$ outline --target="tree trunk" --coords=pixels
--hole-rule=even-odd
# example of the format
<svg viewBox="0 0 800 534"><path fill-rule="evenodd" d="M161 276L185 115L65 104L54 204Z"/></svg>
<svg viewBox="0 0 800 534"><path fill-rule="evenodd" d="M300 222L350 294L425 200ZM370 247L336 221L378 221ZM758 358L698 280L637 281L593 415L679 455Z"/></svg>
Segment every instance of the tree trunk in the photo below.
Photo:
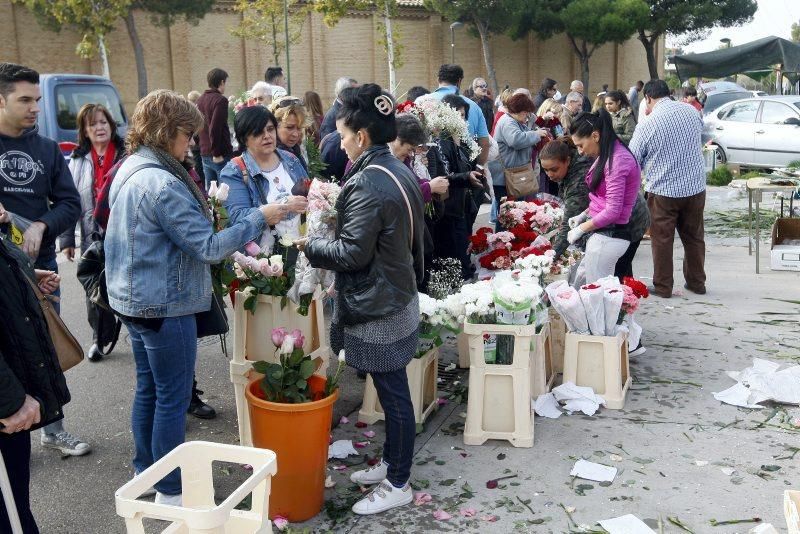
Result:
<svg viewBox="0 0 800 534"><path fill-rule="evenodd" d="M499 87L493 61L488 24L480 20L476 20L475 25L480 36L485 65L487 69L487 74L493 95L496 98L499 94Z"/></svg>
<svg viewBox="0 0 800 534"><path fill-rule="evenodd" d="M385 4L384 24L385 28L386 47L389 71L389 90L393 95L397 88L396 78L395 59L394 41L393 37L392 22L389 3L388 0Z"/></svg>
<svg viewBox="0 0 800 534"><path fill-rule="evenodd" d="M574 52L578 58L581 65L581 80L584 86L584 94L586 94L590 91L589 86L589 60L596 47L595 45L591 51L587 49L587 45L586 41L582 41L580 47L572 35L567 35Z"/></svg>
<svg viewBox="0 0 800 534"><path fill-rule="evenodd" d="M102 69L102 74L104 78L110 79L110 71L109 67L107 51L104 40L103 36L98 37L98 46Z"/></svg>
<svg viewBox="0 0 800 534"><path fill-rule="evenodd" d="M659 38L659 34L654 34L649 37L644 33L646 32L639 30L639 39L642 43L646 51L646 55L649 73L651 79L659 79L658 68L658 64L655 55L655 44Z"/></svg>
<svg viewBox="0 0 800 534"><path fill-rule="evenodd" d="M278 66L280 65L280 51L278 44L278 35L277 37L278 29L278 23L274 14L272 14L271 17L272 36L273 38L272 45L273 43L273 55L274 61L273 65Z"/></svg>
<svg viewBox="0 0 800 534"><path fill-rule="evenodd" d="M133 12L129 11L125 18L126 27L133 47L136 62L138 82L138 94L139 98L143 98L148 93L148 85L146 67L145 63L143 47L136 29Z"/></svg>

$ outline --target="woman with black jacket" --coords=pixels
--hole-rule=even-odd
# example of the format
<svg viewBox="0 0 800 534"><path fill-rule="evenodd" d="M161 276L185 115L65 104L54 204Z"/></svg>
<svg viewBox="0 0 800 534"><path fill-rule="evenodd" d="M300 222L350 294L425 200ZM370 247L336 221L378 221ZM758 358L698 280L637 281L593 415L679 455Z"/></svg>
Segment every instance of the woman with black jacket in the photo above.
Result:
<svg viewBox="0 0 800 534"><path fill-rule="evenodd" d="M372 492L353 506L353 511L360 515L376 514L411 502L413 498L409 483L416 427L405 367L416 354L418 343L419 305L416 280L423 277L424 206L419 186L411 170L391 154L387 144L396 137L395 102L374 83L347 89L340 96L342 105L337 117L337 128L342 138L342 145L353 164L336 203L337 223L335 239L316 238L296 241L313 267L336 271L336 297L331 329L331 347L337 352L343 349L348 364L371 375L386 416L386 439L381 463L350 475L353 481L363 485L378 484Z"/></svg>
<svg viewBox="0 0 800 534"><path fill-rule="evenodd" d="M29 494L31 445L30 432L63 418L62 408L71 398L49 334L48 328L36 297L26 278L36 281L42 293L52 293L58 286L60 279L53 271L35 271L29 258L5 238L0 238L0 308L4 313L0 326L0 448L8 474L24 534L35 534L39 532L30 508ZM12 532L5 504L0 494L0 532ZM4 222L5 212L0 205L0 223Z"/></svg>
<svg viewBox="0 0 800 534"><path fill-rule="evenodd" d="M444 133L435 138L436 145L429 150L427 158L429 174L433 177L445 177L449 180L448 195L444 203L444 214L436 223L433 229L434 256L438 258L456 258L462 263L462 275L465 280L471 279L474 270L467 254L468 243L474 218L477 214L479 203L473 200L472 188L482 190L481 173L475 170L465 149L448 134ZM465 101L458 95L449 95L441 99L443 103L449 105L459 111L466 121L469 108Z"/></svg>

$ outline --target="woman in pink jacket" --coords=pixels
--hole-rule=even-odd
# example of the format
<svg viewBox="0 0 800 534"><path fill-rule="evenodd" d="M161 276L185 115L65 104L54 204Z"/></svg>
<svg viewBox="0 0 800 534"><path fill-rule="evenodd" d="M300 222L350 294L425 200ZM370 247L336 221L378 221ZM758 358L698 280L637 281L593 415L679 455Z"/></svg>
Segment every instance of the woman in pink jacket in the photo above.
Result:
<svg viewBox="0 0 800 534"><path fill-rule="evenodd" d="M567 221L571 229L566 239L572 244L586 234L590 234L586 244L585 255L581 263L581 269L585 274L585 283L591 283L606 276L613 275L617 261L626 252L631 241L629 221L641 184L641 172L636 159L614 132L612 120L608 112L602 108L596 113L582 113L575 120L572 127L572 139L581 154L596 158L586 177L589 193L589 209Z"/></svg>

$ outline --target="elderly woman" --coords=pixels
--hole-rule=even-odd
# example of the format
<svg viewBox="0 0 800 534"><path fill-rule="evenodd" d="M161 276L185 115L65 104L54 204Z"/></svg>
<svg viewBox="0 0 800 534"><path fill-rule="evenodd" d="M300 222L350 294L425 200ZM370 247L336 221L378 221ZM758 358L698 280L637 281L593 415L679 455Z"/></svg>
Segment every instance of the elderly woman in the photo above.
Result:
<svg viewBox="0 0 800 534"><path fill-rule="evenodd" d="M540 141L548 135L546 130L538 128L531 130L527 127L532 114L536 111L533 101L525 94L520 93L513 96L507 102L508 113L499 119L494 136L499 148L499 158L503 165L505 171L519 171L529 168L535 180L535 189L529 193L534 193L538 190L539 178L539 167L534 168L532 161L532 150ZM495 196L499 199L507 195L507 183L502 186L495 186Z"/></svg>
<svg viewBox="0 0 800 534"><path fill-rule="evenodd" d="M131 118L127 138L129 156L119 169L110 190L109 203L111 208L105 242L106 270L109 303L122 319L128 330L136 366L137 380L132 415L132 426L135 448L133 464L136 473L146 469L184 441L186 416L190 400L197 347L196 314L210 310L212 296L210 264L221 261L262 233L266 225L277 221L287 207L274 205L250 209L222 231L214 233L208 202L181 162L185 158L193 133L203 126L203 117L196 107L171 90L156 90L139 101ZM156 484L156 502L179 505L181 501L180 473L176 470Z"/></svg>
<svg viewBox="0 0 800 534"><path fill-rule="evenodd" d="M100 239L101 230L94 219L94 210L98 195L103 186L106 175L109 171L125 154L124 142L117 133L117 125L110 111L100 104L86 104L79 111L77 116L78 146L72 153L69 163L69 168L80 196L81 204L81 216L78 222L81 236L80 250L84 252L94 240ZM97 306L87 296L86 300L88 320L91 327L93 343L86 356L89 360L95 362L100 361L104 355L104 346L112 341L114 336L115 320L113 314ZM62 252L69 261L74 261L76 247L75 228L71 228L62 234L59 239Z"/></svg>
<svg viewBox="0 0 800 534"><path fill-rule="evenodd" d="M264 81L257 81L249 91L249 97L257 104L263 106L269 106L272 102L272 90L270 85Z"/></svg>
<svg viewBox="0 0 800 534"><path fill-rule="evenodd" d="M373 492L353 505L353 512L362 515L375 514L410 503L413 499L410 481L416 426L405 367L416 353L418 342L419 308L416 280L423 276L423 200L413 173L392 155L387 145L397 137L393 101L375 83L343 91L337 123L343 146L353 164L336 204L338 216L336 238L332 240L321 238L298 242L313 266L335 271L337 295L331 329L331 344L334 350L344 349L348 364L371 374L380 401L386 412L386 438L381 464L351 474L352 481L363 485L377 484Z"/></svg>
<svg viewBox="0 0 800 534"><path fill-rule="evenodd" d="M264 205L276 205L286 208L259 242L263 250L274 250L279 244L281 237L296 239L300 237L300 218L297 214L306 210L307 199L293 193L308 177L298 158L294 154L278 148L278 122L274 115L264 107L256 106L242 109L234 118L234 132L238 143L243 149L242 156L232 159L221 172L220 180L231 188L225 204L232 222L236 222L249 213L253 207ZM295 253L289 256L289 264L293 265L296 258L296 250L291 248Z"/></svg>
<svg viewBox="0 0 800 534"><path fill-rule="evenodd" d="M274 100L269 109L278 121L278 128L277 132L278 140L278 148L291 153L297 157L306 173L308 172L306 157L303 152L303 142L307 116L305 108L299 98L291 96L285 96Z"/></svg>

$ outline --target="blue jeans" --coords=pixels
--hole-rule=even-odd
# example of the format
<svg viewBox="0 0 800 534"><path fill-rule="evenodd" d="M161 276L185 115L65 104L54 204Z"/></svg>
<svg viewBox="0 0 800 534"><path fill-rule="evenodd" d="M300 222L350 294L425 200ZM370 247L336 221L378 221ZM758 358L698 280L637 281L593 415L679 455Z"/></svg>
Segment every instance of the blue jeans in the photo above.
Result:
<svg viewBox="0 0 800 534"><path fill-rule="evenodd" d="M158 332L143 325L125 321L129 332L136 366L137 382L132 414L132 427L135 449L133 464L136 472L140 473L185 441L186 415L191 396L193 376L197 350L196 323L195 315L165 318ZM169 496L182 493L180 475L177 469L155 485L156 490Z"/></svg>
<svg viewBox="0 0 800 534"><path fill-rule="evenodd" d="M56 257L51 258L53 259L45 260L37 259L34 265L35 269L48 270L58 273L58 266ZM60 419L41 428L43 434L53 435L64 430L63 423L63 419ZM52 303L55 310L60 316L60 302L54 301ZM60 298L61 292L59 287L52 295Z"/></svg>
<svg viewBox="0 0 800 534"><path fill-rule="evenodd" d="M230 159L224 159L222 162L218 163L213 162L212 156L201 156L203 173L205 180L206 190L208 190L211 181L215 181L219 182L219 177L222 170Z"/></svg>
<svg viewBox="0 0 800 534"><path fill-rule="evenodd" d="M379 400L385 412L385 418L386 438L383 449L383 460L388 466L387 478L392 485L399 488L404 486L409 480L413 459L416 430L416 422L405 368L385 373L370 373L374 383Z"/></svg>

